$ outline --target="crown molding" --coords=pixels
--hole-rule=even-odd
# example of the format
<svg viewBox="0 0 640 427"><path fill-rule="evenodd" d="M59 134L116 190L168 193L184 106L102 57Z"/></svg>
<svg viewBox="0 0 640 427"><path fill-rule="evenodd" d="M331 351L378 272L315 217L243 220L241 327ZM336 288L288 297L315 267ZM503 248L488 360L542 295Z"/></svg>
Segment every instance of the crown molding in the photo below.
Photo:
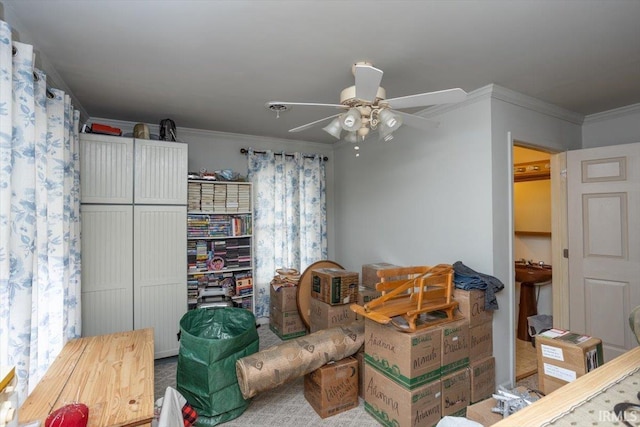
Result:
<svg viewBox="0 0 640 427"><path fill-rule="evenodd" d="M468 93L467 97L463 102L452 104L444 104L431 107L416 113L421 116L427 118L445 113L473 103L488 99L496 99L549 116L555 117L576 124L582 125L584 119L583 115L558 107L554 105L495 84L489 84Z"/></svg>
<svg viewBox="0 0 640 427"><path fill-rule="evenodd" d="M584 115L559 107L555 105L521 93L506 88L498 85L492 84L492 98L496 99L546 115L560 119L575 124L582 125L584 121Z"/></svg>
<svg viewBox="0 0 640 427"><path fill-rule="evenodd" d="M585 124L607 120L621 118L635 114L640 114L640 103L630 105L614 109L592 114L585 117Z"/></svg>

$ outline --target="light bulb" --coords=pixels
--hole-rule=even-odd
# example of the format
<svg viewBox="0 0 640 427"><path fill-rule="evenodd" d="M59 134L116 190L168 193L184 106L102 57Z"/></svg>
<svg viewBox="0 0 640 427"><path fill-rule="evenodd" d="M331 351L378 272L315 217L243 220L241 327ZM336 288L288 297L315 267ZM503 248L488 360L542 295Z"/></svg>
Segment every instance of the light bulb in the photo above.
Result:
<svg viewBox="0 0 640 427"><path fill-rule="evenodd" d="M343 129L349 131L355 131L360 128L362 121L360 111L356 108L351 108L345 113L341 117L340 123Z"/></svg>
<svg viewBox="0 0 640 427"><path fill-rule="evenodd" d="M339 117L334 119L328 125L321 129L338 139L340 139L340 137L342 129L340 121Z"/></svg>

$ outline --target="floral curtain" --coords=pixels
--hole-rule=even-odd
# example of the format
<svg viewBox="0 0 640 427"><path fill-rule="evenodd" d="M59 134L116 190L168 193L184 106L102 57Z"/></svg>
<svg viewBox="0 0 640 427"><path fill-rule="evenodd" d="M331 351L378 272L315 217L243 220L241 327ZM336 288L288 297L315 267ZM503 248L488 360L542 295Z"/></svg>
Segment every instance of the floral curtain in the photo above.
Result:
<svg viewBox="0 0 640 427"><path fill-rule="evenodd" d="M250 149L248 155L248 178L253 184L255 206L253 230L254 240L254 272L255 312L257 318L269 317L269 286L277 268L294 268L301 272L312 263L327 258L326 184L324 159L318 155L312 155L276 153L269 151L257 153Z"/></svg>
<svg viewBox="0 0 640 427"><path fill-rule="evenodd" d="M73 109L68 94L46 86L46 74L34 67L34 48L29 45L12 41L11 28L6 22L0 21L0 365L15 366L18 380L18 394L20 403L31 392L67 341L80 336L80 234L79 205L80 187L78 146L79 112Z"/></svg>

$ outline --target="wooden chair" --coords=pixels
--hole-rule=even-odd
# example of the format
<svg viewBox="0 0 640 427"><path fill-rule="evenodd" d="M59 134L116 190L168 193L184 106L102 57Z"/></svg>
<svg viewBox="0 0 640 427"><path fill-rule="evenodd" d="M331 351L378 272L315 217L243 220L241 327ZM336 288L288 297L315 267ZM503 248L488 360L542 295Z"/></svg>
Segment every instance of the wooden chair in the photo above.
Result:
<svg viewBox="0 0 640 427"><path fill-rule="evenodd" d="M380 282L376 284L376 289L382 292L381 296L362 306L355 304L350 305L351 310L374 321L384 324L392 323L400 330L411 332L426 327L455 320L454 312L459 304L452 299L453 287L453 270L450 264L440 264L433 267L423 266L404 267L381 270L377 272ZM417 323L419 316L437 311L445 313L446 317L433 315L421 320L421 324ZM401 316L407 322L408 327L403 326L392 318Z"/></svg>

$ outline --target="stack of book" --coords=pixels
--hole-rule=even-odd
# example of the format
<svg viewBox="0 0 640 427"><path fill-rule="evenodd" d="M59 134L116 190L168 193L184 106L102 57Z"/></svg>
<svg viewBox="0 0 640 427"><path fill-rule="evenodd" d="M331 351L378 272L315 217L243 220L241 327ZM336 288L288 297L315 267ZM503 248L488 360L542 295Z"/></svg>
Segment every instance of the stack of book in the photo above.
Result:
<svg viewBox="0 0 640 427"><path fill-rule="evenodd" d="M202 240L198 240L196 243L196 269L200 271L207 269L207 261L209 257L208 250L208 246L206 241ZM193 243L192 241L188 243Z"/></svg>
<svg viewBox="0 0 640 427"><path fill-rule="evenodd" d="M251 267L251 253L250 238L243 238L238 240L238 263L241 268L247 267Z"/></svg>
<svg viewBox="0 0 640 427"><path fill-rule="evenodd" d="M238 202L238 184L228 184L227 189L226 204L226 208L227 212L238 212L239 203Z"/></svg>
<svg viewBox="0 0 640 427"><path fill-rule="evenodd" d="M240 215L230 218L231 226L231 236L239 236L251 234L251 215Z"/></svg>
<svg viewBox="0 0 640 427"><path fill-rule="evenodd" d="M187 215L187 234L189 238L209 237L209 217L205 215Z"/></svg>
<svg viewBox="0 0 640 427"><path fill-rule="evenodd" d="M228 267L228 264L226 259L227 255L227 244L226 240L217 240L213 242L212 243L212 247L213 255L216 256L220 257L225 260L225 266Z"/></svg>
<svg viewBox="0 0 640 427"><path fill-rule="evenodd" d="M229 218L227 216L219 215L214 215L209 218L208 231L208 237L225 237L229 235L231 230Z"/></svg>
<svg viewBox="0 0 640 427"><path fill-rule="evenodd" d="M202 211L209 212L213 211L214 207L214 183L201 183L201 200L200 202Z"/></svg>
<svg viewBox="0 0 640 427"><path fill-rule="evenodd" d="M201 197L201 188L200 183L194 182L188 182L188 211L200 211L201 209L200 201Z"/></svg>
<svg viewBox="0 0 640 427"><path fill-rule="evenodd" d="M213 212L226 212L227 184L214 184L214 199Z"/></svg>
<svg viewBox="0 0 640 427"><path fill-rule="evenodd" d="M226 265L230 268L237 268L240 266L238 257L239 255L239 246L238 239L227 239L226 244Z"/></svg>
<svg viewBox="0 0 640 427"><path fill-rule="evenodd" d="M238 212L249 212L251 209L250 186L246 185L238 185Z"/></svg>

